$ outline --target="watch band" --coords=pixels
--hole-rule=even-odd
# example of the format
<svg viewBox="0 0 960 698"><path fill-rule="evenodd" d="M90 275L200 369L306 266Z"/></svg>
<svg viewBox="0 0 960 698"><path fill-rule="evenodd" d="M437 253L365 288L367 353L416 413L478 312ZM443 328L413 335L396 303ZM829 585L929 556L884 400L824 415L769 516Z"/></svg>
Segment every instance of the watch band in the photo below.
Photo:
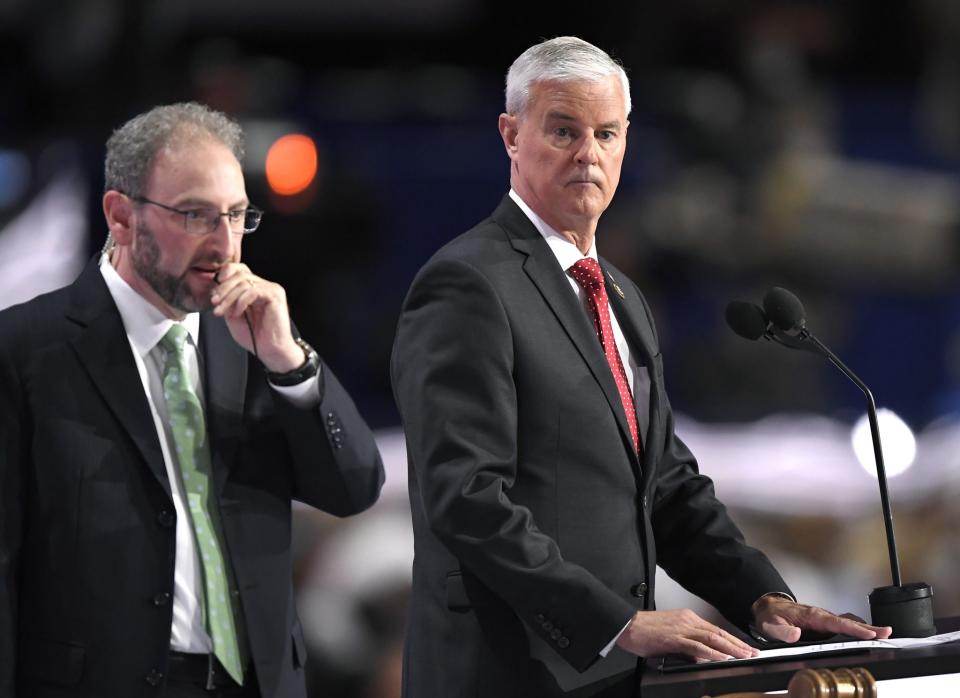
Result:
<svg viewBox="0 0 960 698"><path fill-rule="evenodd" d="M285 387L296 385L315 376L319 369L320 361L319 356L312 346L300 337L294 339L304 352L305 358L304 363L291 371L279 373L266 371L267 380L274 386Z"/></svg>

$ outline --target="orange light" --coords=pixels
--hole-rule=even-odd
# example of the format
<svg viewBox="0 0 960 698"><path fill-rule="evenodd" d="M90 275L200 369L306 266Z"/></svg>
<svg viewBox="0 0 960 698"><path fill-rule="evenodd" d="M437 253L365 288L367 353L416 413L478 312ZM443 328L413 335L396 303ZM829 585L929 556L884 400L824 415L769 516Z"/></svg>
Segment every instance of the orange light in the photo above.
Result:
<svg viewBox="0 0 960 698"><path fill-rule="evenodd" d="M265 171L268 184L274 193L284 196L291 196L303 192L313 181L317 173L318 161L316 145L310 137L302 134L289 134L281 137L270 147L266 156Z"/></svg>

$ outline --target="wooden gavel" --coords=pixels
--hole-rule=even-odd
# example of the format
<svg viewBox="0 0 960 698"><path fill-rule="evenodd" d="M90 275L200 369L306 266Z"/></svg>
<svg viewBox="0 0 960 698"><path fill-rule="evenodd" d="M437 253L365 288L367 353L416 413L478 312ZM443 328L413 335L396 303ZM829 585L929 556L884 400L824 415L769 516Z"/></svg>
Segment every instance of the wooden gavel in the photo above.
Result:
<svg viewBox="0 0 960 698"><path fill-rule="evenodd" d="M877 698L877 690L875 678L866 669L860 668L847 669L843 668L834 671L829 669L802 669L793 676L788 685L787 698ZM715 697L719 698L764 698L774 694L753 692L739 692Z"/></svg>

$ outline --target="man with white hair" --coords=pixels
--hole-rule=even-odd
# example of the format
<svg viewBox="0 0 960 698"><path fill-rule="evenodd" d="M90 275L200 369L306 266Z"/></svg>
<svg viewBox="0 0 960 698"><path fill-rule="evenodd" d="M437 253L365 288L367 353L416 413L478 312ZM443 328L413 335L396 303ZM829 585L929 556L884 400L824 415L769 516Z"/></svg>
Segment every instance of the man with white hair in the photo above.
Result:
<svg viewBox="0 0 960 698"><path fill-rule="evenodd" d="M625 150L630 108L629 85L623 68L597 47L574 37L559 37L531 47L514 62L507 75L506 108L498 125L511 166L510 191L490 217L443 248L421 269L406 297L394 347L392 376L407 438L416 555L404 667L406 697L633 695L639 658L676 652L700 660L753 656L752 647L688 610L654 610L653 585L656 563L743 629L752 624L766 637L795 642L802 627L872 639L890 632L795 603L786 584L763 554L747 545L674 429L652 315L637 286L595 252L597 222L616 191Z"/></svg>

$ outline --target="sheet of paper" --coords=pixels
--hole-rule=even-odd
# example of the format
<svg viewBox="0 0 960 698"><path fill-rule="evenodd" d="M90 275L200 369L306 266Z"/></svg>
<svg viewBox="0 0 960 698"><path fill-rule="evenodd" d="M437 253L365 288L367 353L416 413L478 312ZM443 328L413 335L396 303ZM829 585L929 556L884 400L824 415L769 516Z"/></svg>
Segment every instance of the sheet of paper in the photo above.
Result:
<svg viewBox="0 0 960 698"><path fill-rule="evenodd" d="M797 655L809 655L848 650L876 648L908 648L944 644L949 642L960 641L960 630L924 638L903 638L880 640L852 641L829 643L791 647L784 647L760 651L759 657L748 659L736 659L720 660L724 663L733 663L755 661L759 659L778 658Z"/></svg>
<svg viewBox="0 0 960 698"><path fill-rule="evenodd" d="M924 638L908 638L888 639L881 642L893 645L900 648L925 646L930 645L943 644L956 641L960 641L960 630L955 632L945 633Z"/></svg>

